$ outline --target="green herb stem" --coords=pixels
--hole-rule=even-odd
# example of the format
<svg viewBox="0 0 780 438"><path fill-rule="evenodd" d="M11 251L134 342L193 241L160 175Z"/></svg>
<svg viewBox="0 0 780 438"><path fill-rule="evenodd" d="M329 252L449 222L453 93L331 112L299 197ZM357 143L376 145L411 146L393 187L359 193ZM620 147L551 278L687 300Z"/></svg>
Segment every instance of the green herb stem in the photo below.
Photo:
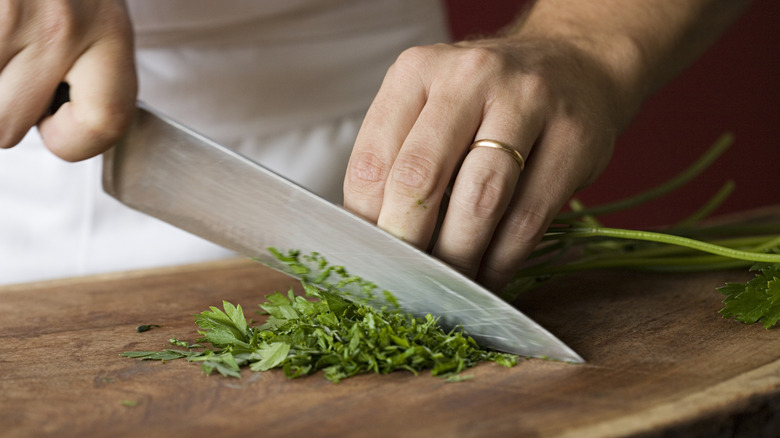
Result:
<svg viewBox="0 0 780 438"><path fill-rule="evenodd" d="M605 254L609 255L613 255L617 252L619 257L654 257L689 254L699 251L690 248L681 246L660 244L654 241L635 247L638 243L626 240L620 251L610 251ZM748 236L725 239L711 240L709 243L719 246L753 252L762 252L780 245L775 236ZM591 257L601 256L605 253L598 253ZM587 238L581 244L588 244ZM606 243L618 243L613 240Z"/></svg>
<svg viewBox="0 0 780 438"><path fill-rule="evenodd" d="M554 238L561 239L544 246L550 250L546 254L558 251L542 262L529 266L518 271L511 284L506 287L512 295L534 288L541 283L537 281L520 281L525 277L538 277L583 271L591 269L624 268L669 272L699 272L707 270L717 270L741 268L752 265L752 261L739 260L719 255L699 255L700 251L681 246L661 244L654 241L642 244L632 241L619 242L615 240L599 241L594 242L591 238L561 238L565 234L558 233ZM780 246L780 236L747 236L711 241L712 244L733 249L738 249L755 253L767 251ZM580 246L585 246L580 252L585 254L573 259L566 259L568 250L575 250Z"/></svg>
<svg viewBox="0 0 780 438"><path fill-rule="evenodd" d="M736 183L732 180L728 180L704 205L695 212L675 225L677 227L688 227L693 226L710 215L729 197L736 187Z"/></svg>
<svg viewBox="0 0 780 438"><path fill-rule="evenodd" d="M662 184L639 194L611 203L575 211L563 212L556 217L556 221L564 222L586 216L596 216L627 209L660 197L676 189L690 181L700 174L728 148L733 142L734 138L732 134L726 133L719 138L701 157L688 168L673 178Z"/></svg>
<svg viewBox="0 0 780 438"><path fill-rule="evenodd" d="M728 236L732 237L741 236L774 235L780 235L780 221L771 221L769 222L754 223L746 222L732 224L705 226L696 226L680 227L676 226L664 229L665 233L701 239L709 239L720 236Z"/></svg>
<svg viewBox="0 0 780 438"><path fill-rule="evenodd" d="M600 237L657 242L689 248L725 257L742 260L757 262L780 263L780 254L773 254L760 252L740 250L681 236L648 231L629 230L604 227L572 227L549 235L549 237L561 236L565 237Z"/></svg>
<svg viewBox="0 0 780 438"><path fill-rule="evenodd" d="M676 272L699 272L705 270L740 268L750 266L753 262L713 255L680 257L640 257L615 255L613 256L552 266L543 266L526 268L519 271L517 275L523 277L534 277L572 273L596 269L621 268L629 268L641 270Z"/></svg>

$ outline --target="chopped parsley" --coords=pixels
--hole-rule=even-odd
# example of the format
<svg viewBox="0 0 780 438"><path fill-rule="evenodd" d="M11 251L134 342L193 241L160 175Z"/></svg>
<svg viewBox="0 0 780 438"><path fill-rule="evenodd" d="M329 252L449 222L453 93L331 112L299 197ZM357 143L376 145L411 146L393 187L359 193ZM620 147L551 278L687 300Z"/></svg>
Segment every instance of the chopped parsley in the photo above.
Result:
<svg viewBox="0 0 780 438"><path fill-rule="evenodd" d="M140 333L148 331L152 329L153 328L160 327L160 325L156 324L143 324L145 325L140 325L136 327L136 331Z"/></svg>
<svg viewBox="0 0 780 438"><path fill-rule="evenodd" d="M342 267L329 267L322 257L315 255L306 256L309 261L316 260L323 271L336 272L342 280L334 285L326 281L328 275L317 275L318 286L304 280L302 284L307 298L295 295L291 289L286 295L279 292L268 295L260 307L268 317L262 325L250 326L240 305L224 302L222 308L212 307L195 317L202 338L197 341L211 345L205 349L172 338L171 344L192 348L125 352L123 356L147 360L170 360L184 358L191 362L200 362L203 371L209 375L215 370L224 376L239 377L242 367L249 367L253 372L280 368L290 379L322 372L325 378L333 382L364 373L387 374L402 369L416 374L424 369L452 381L467 380L468 376L458 377L459 373L483 361L490 361L508 367L517 365L517 356L483 349L459 327L445 332L433 316L417 317L400 311L394 306L377 309L337 295L335 286L346 281L360 284L368 296L373 297L376 286L350 275ZM299 256L295 251L283 255L276 250L277 257L292 265L299 265ZM393 296L384 290L385 301L395 304Z"/></svg>

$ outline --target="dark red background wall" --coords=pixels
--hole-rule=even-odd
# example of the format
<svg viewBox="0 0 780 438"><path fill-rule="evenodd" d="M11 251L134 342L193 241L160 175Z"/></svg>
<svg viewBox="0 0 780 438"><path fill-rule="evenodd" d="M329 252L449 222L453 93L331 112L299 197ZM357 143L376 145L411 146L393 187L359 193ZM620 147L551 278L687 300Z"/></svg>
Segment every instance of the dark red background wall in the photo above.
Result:
<svg viewBox="0 0 780 438"><path fill-rule="evenodd" d="M634 121L618 140L615 153L609 167L598 181L576 196L590 206L622 198L664 182L685 168L699 156L724 132L734 133L736 141L733 146L699 178L673 194L626 212L605 216L604 221L611 226L644 227L671 223L693 212L728 179L736 180L736 190L717 213L727 213L780 203L780 27L780 0L756 0L741 18L703 57L649 100ZM489 33L512 21L520 8L517 0L493 0L489 2L475 2L471 0L447 0L453 34L456 38Z"/></svg>

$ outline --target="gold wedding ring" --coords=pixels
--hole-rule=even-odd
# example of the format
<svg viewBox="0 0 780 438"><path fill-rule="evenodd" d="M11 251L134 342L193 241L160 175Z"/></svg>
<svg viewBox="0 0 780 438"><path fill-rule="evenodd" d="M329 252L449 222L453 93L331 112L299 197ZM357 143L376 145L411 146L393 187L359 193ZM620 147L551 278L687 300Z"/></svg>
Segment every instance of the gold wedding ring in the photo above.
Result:
<svg viewBox="0 0 780 438"><path fill-rule="evenodd" d="M514 160L518 163L520 167L520 171L524 170L525 161L522 155L514 148L506 144L499 141L488 139L481 139L481 140L474 141L468 150L472 150L478 147L485 147L497 149L504 151L510 154Z"/></svg>

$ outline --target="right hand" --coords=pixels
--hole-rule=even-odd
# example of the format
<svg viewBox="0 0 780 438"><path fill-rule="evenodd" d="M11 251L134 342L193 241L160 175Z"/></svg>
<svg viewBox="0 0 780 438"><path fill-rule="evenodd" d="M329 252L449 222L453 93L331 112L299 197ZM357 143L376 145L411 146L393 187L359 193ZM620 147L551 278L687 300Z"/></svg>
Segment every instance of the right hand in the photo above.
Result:
<svg viewBox="0 0 780 438"><path fill-rule="evenodd" d="M591 183L607 165L616 134L632 106L613 78L606 73L603 64L573 43L551 39L498 38L413 48L403 53L391 68L363 122L350 159L344 185L344 207L421 249L433 247L433 255L492 290L500 291L540 241L552 220L575 191ZM512 146L527 162L526 170L509 153L483 148L469 150L476 139L494 139ZM449 185L451 190L438 237L434 232Z"/></svg>
<svg viewBox="0 0 780 438"><path fill-rule="evenodd" d="M45 144L54 154L67 161L79 161L102 153L120 138L130 123L137 96L137 79L135 70L132 28L124 2L119 0L0 0L0 148L15 147L33 126L37 125ZM53 114L48 113L56 88L62 81L70 84L70 99Z"/></svg>

